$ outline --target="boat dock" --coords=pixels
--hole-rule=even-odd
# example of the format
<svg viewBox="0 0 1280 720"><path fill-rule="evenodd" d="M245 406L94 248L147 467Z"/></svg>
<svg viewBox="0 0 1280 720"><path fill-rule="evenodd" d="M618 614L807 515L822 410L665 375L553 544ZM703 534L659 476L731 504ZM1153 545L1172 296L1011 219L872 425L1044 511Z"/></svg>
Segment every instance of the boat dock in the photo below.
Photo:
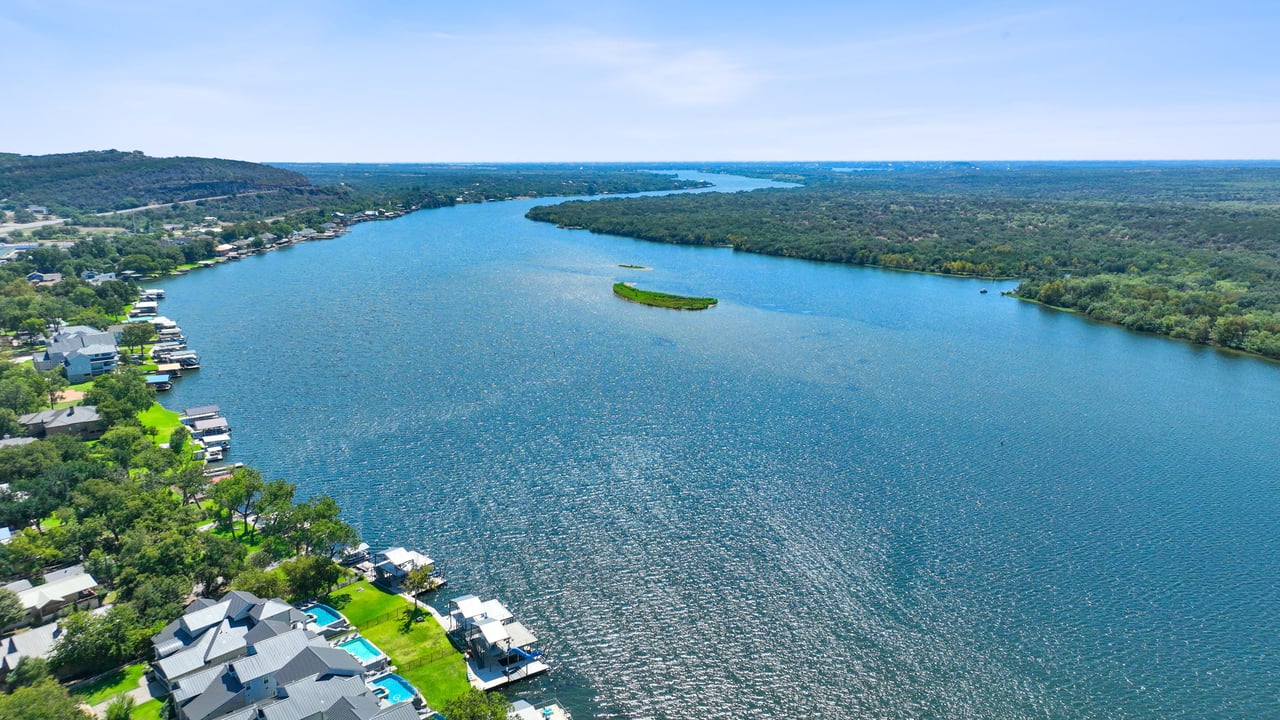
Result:
<svg viewBox="0 0 1280 720"><path fill-rule="evenodd" d="M464 650L469 680L474 688L487 691L499 688L537 675L549 670L542 651L536 648L537 639L523 624L515 620L511 612L498 600L481 601L476 595L465 595L450 599L448 615L433 614L456 644Z"/></svg>

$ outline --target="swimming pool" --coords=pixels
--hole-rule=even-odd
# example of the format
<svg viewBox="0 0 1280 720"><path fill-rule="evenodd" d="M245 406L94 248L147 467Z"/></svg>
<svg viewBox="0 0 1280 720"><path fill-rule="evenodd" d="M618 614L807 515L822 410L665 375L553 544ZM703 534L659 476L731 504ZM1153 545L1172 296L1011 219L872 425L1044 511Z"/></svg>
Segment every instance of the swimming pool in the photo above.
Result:
<svg viewBox="0 0 1280 720"><path fill-rule="evenodd" d="M363 664L368 665L386 657L376 646L375 646L363 637L356 637L337 646L349 652Z"/></svg>
<svg viewBox="0 0 1280 720"><path fill-rule="evenodd" d="M335 610L323 604L316 604L306 609L304 612L313 618L316 625L320 627L328 627L332 625L344 623L345 618Z"/></svg>
<svg viewBox="0 0 1280 720"><path fill-rule="evenodd" d="M375 690L375 694L386 701L388 705L404 701L412 701L415 696L415 689L408 681L396 674L389 674L372 682L372 685L386 692L385 696Z"/></svg>

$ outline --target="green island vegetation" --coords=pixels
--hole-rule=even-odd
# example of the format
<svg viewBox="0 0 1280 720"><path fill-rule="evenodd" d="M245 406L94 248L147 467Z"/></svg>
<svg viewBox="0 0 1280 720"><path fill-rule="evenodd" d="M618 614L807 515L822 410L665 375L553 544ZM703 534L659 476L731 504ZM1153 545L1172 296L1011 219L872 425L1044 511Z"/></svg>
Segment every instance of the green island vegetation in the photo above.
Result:
<svg viewBox="0 0 1280 720"><path fill-rule="evenodd" d="M630 264L619 264L620 268L628 269L641 270L650 270L651 268L645 266Z"/></svg>
<svg viewBox="0 0 1280 720"><path fill-rule="evenodd" d="M656 307L685 310L703 310L717 304L717 299L706 297L690 297L638 289L624 282L618 282L613 285L613 293L627 300Z"/></svg>
<svg viewBox="0 0 1280 720"><path fill-rule="evenodd" d="M1137 330L1280 359L1280 163L910 163L822 164L729 164L702 168L804 184L799 188L613 199L535 207L527 214L530 219L659 242L730 247L740 251L968 277L1020 279L1013 295Z"/></svg>

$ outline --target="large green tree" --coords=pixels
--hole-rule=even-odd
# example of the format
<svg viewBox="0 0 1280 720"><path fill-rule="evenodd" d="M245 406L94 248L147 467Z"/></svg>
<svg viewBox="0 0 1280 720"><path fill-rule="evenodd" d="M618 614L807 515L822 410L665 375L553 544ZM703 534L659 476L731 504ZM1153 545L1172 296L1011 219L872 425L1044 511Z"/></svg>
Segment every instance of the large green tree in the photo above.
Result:
<svg viewBox="0 0 1280 720"><path fill-rule="evenodd" d="M127 368L95 378L93 387L86 393L85 404L95 405L100 416L109 424L113 425L123 420L129 420L150 407L154 401L154 391L148 387L143 374L135 368Z"/></svg>
<svg viewBox="0 0 1280 720"><path fill-rule="evenodd" d="M244 467L234 471L231 477L225 478L214 485L209 494L216 505L226 511L226 521L231 530L232 538L236 537L236 515L246 522L252 515L256 514L263 491L266 485L260 472L250 467ZM246 529L246 535L252 535L254 526L250 522Z"/></svg>
<svg viewBox="0 0 1280 720"><path fill-rule="evenodd" d="M120 344L128 348L132 348L136 353L142 353L142 347L154 337L156 333L153 325L149 322L134 322L126 325L121 333Z"/></svg>
<svg viewBox="0 0 1280 720"><path fill-rule="evenodd" d="M52 679L47 679L15 690L12 694L0 696L0 720L91 720L92 716L81 710L76 700L71 697L65 688Z"/></svg>
<svg viewBox="0 0 1280 720"><path fill-rule="evenodd" d="M498 693L490 694L472 688L467 693L448 702L443 709L443 714L450 720L507 720L510 709L509 703Z"/></svg>
<svg viewBox="0 0 1280 720"><path fill-rule="evenodd" d="M26 611L19 598L16 593L6 588L0 588L0 631L18 622L26 615Z"/></svg>
<svg viewBox="0 0 1280 720"><path fill-rule="evenodd" d="M305 599L325 595L341 576L341 569L337 564L325 557L314 555L303 555L293 560L282 563L281 568L289 584L290 595L297 599Z"/></svg>

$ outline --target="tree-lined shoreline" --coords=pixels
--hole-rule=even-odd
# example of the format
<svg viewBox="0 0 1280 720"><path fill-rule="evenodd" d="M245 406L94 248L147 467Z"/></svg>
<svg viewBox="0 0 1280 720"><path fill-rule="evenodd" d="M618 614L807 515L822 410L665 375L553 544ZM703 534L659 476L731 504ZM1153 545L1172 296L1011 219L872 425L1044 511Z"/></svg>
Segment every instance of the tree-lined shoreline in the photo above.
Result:
<svg viewBox="0 0 1280 720"><path fill-rule="evenodd" d="M613 199L534 207L527 216L534 220L658 242L731 248L746 252L962 277L1022 279L1013 295L1136 330L1280 359L1280 164L1073 164L1025 163L1008 170L953 164L923 164L905 168L874 163L858 174L797 165L724 166L724 170L806 183L802 188Z"/></svg>

